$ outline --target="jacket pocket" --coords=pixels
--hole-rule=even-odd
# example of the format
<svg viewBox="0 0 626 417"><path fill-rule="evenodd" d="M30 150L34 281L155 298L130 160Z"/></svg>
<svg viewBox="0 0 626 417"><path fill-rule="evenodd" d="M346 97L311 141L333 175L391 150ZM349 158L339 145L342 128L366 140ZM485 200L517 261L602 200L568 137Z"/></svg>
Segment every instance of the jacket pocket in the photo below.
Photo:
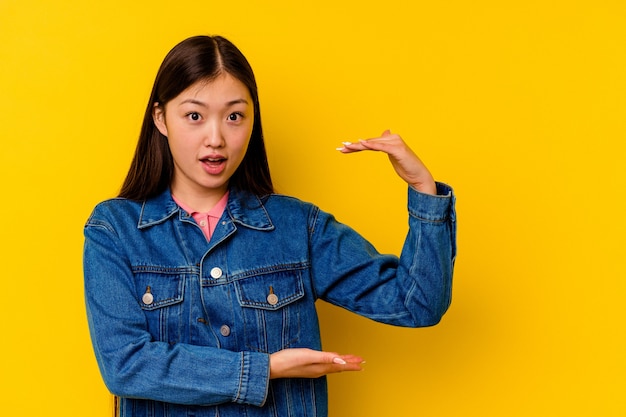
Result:
<svg viewBox="0 0 626 417"><path fill-rule="evenodd" d="M304 287L300 270L287 270L248 277L234 282L238 300L242 310L244 325L244 338L247 349L271 353L290 347L298 342L300 335L300 324L301 306L297 301L304 297Z"/></svg>
<svg viewBox="0 0 626 417"><path fill-rule="evenodd" d="M183 312L184 287L185 283L184 274L161 273L151 272L136 273L136 278L138 302L146 317L148 329L154 340L175 343L180 341L183 324L182 320Z"/></svg>

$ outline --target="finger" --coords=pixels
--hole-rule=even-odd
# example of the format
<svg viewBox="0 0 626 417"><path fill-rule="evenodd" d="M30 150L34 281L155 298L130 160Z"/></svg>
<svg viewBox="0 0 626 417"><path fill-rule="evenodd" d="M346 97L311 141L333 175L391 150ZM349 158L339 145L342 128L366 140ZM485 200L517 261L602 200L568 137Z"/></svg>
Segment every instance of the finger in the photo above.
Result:
<svg viewBox="0 0 626 417"><path fill-rule="evenodd" d="M341 355L339 353L330 351L319 351L315 350L307 349L308 357L306 361L310 364L329 364L338 363L334 361L337 359L341 359Z"/></svg>
<svg viewBox="0 0 626 417"><path fill-rule="evenodd" d="M350 372L359 371L363 370L362 363L360 362L358 363L347 363L344 365L334 364L330 365L326 364L322 365L318 365L315 370L316 373L322 374L326 374L346 372Z"/></svg>
<svg viewBox="0 0 626 417"><path fill-rule="evenodd" d="M325 352L327 355L326 360L330 359L330 363L337 365L359 364L364 362L362 357L350 354L339 355L338 353L332 352Z"/></svg>
<svg viewBox="0 0 626 417"><path fill-rule="evenodd" d="M339 151L343 153L348 153L357 152L365 150L383 150L375 148L379 147L375 144L379 141L385 142L389 140L389 135L375 138L365 139L360 139L356 142L350 142L348 141L342 142L343 147L335 148Z"/></svg>
<svg viewBox="0 0 626 417"><path fill-rule="evenodd" d="M353 371L358 371L362 370L362 365L364 362L362 359L356 360L353 359L352 361L345 361L345 364L338 365L334 365L332 369L336 372Z"/></svg>
<svg viewBox="0 0 626 417"><path fill-rule="evenodd" d="M396 143L391 143L387 140L383 139L377 140L372 139L360 142L359 151L381 152L390 155L398 154L402 151Z"/></svg>
<svg viewBox="0 0 626 417"><path fill-rule="evenodd" d="M312 377L314 378L330 374L346 372L361 371L362 367L358 364L335 365L325 364L318 364L310 367L306 373L307 377Z"/></svg>
<svg viewBox="0 0 626 417"><path fill-rule="evenodd" d="M343 147L335 148L339 151L343 153L350 153L362 151L367 149L361 142L361 141L353 143L354 142L347 142L347 141L342 143Z"/></svg>
<svg viewBox="0 0 626 417"><path fill-rule="evenodd" d="M360 139L356 142L342 142L343 147L335 148L342 153L351 153L366 150L371 150L387 152L391 151L393 146L395 146L402 142L401 138L396 134L392 134L390 130L388 129L381 133L381 137L377 137L366 139Z"/></svg>
<svg viewBox="0 0 626 417"><path fill-rule="evenodd" d="M354 355L341 355L335 352L321 352L315 351L317 357L311 358L312 362L308 365L303 366L309 370L304 372L304 375L318 376L349 371L358 371L362 370L361 364L363 362L361 358Z"/></svg>
<svg viewBox="0 0 626 417"><path fill-rule="evenodd" d="M390 130L388 129L384 131L383 131L380 136L363 139L359 139L358 142L363 145L367 145L369 143L383 142L396 141L401 138L400 137L400 136L396 134L392 134Z"/></svg>
<svg viewBox="0 0 626 417"><path fill-rule="evenodd" d="M361 365L365 362L362 357L350 354L343 355L338 355L333 357L332 361L334 365L339 365L339 368L335 367L334 370L339 371L352 371L361 370Z"/></svg>
<svg viewBox="0 0 626 417"><path fill-rule="evenodd" d="M341 357L345 362L350 363L364 363L365 361L362 357L354 355L349 354L347 355L342 355Z"/></svg>
<svg viewBox="0 0 626 417"><path fill-rule="evenodd" d="M344 365L347 364L346 360L339 353L335 352L320 352L324 355L322 361L321 359L321 363L330 364L340 365Z"/></svg>

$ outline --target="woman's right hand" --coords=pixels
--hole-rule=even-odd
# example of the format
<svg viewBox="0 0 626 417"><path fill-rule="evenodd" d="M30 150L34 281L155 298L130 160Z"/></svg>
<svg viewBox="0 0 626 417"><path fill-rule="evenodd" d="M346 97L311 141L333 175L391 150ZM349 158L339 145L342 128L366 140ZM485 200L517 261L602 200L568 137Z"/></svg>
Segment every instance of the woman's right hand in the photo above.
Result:
<svg viewBox="0 0 626 417"><path fill-rule="evenodd" d="M360 371L364 362L362 358L354 355L339 355L339 353L318 351L306 348L294 348L279 351L270 355L270 379L283 378L317 378L328 374L349 371Z"/></svg>

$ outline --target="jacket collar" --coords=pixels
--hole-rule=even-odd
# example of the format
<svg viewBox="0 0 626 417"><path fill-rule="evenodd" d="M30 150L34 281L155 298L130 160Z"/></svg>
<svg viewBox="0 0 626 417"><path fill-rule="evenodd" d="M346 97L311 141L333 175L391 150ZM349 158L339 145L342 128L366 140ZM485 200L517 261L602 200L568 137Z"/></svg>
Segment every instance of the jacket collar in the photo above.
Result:
<svg viewBox="0 0 626 417"><path fill-rule="evenodd" d="M273 230L274 226L266 209L263 202L266 198L260 198L252 193L234 188L229 189L229 197L225 211L232 221L253 229L262 230ZM171 195L171 191L167 189L159 195L153 198L146 200L142 205L137 227L141 229L162 223L179 212L179 218L189 217L174 201Z"/></svg>

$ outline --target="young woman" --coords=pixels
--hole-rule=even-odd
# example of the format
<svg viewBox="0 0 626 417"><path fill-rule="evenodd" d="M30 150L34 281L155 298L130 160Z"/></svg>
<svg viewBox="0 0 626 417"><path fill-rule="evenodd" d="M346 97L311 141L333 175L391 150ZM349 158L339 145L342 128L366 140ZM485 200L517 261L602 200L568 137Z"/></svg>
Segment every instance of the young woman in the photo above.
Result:
<svg viewBox="0 0 626 417"><path fill-rule="evenodd" d="M361 369L362 357L322 351L315 301L321 299L377 321L400 326L428 326L437 324L449 306L455 251L455 220L453 191L445 184L435 183L428 170L398 135L386 131L379 137L355 143L343 143L340 152L379 151L387 153L394 169L408 184L409 231L400 257L379 254L364 238L312 204L274 193L264 146L258 94L252 69L240 51L225 38L201 36L186 39L171 50L159 69L144 118L136 152L119 197L98 204L85 225L84 269L87 312L94 350L105 384L119 399L119 416L327 416L326 374Z"/></svg>

